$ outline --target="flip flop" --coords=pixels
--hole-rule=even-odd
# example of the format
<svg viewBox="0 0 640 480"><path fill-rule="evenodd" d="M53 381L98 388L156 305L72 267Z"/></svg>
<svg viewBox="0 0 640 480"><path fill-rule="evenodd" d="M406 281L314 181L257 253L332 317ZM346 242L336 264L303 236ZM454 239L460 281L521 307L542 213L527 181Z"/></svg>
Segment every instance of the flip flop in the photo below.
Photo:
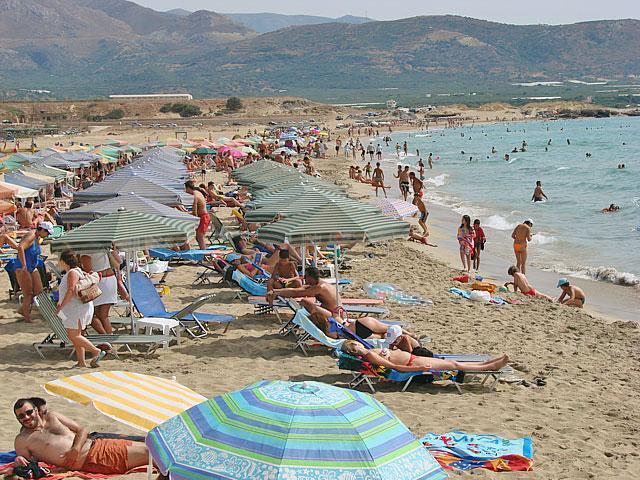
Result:
<svg viewBox="0 0 640 480"><path fill-rule="evenodd" d="M107 351L101 350L98 356L91 361L90 363L90 367L93 368L98 368L99 366L99 362L107 355Z"/></svg>

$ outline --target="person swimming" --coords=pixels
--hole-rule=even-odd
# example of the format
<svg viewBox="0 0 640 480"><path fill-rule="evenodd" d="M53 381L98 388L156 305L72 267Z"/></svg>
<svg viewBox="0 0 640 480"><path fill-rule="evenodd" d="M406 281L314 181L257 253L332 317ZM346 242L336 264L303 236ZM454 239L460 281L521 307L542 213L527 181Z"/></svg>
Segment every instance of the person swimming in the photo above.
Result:
<svg viewBox="0 0 640 480"><path fill-rule="evenodd" d="M548 198L545 194L542 189L541 181L537 181L536 184L532 197L532 201L535 202L541 202L547 200L548 200Z"/></svg>
<svg viewBox="0 0 640 480"><path fill-rule="evenodd" d="M614 213L619 211L620 209L620 207L612 203L608 208L604 208L600 211L603 213Z"/></svg>

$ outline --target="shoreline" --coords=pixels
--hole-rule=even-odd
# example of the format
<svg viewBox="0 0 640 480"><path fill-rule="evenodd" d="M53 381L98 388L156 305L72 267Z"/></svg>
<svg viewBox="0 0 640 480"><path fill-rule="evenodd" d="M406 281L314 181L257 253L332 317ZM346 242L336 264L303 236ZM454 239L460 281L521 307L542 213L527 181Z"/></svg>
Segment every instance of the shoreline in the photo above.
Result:
<svg viewBox="0 0 640 480"><path fill-rule="evenodd" d="M564 276L570 278L571 282L585 291L587 301L583 310L588 313L599 317L606 322L610 323L618 321L632 321L640 323L640 298L637 287L623 286L604 281L587 279L541 269L528 263L527 268L527 277L536 289L554 298L558 297L560 293L556 287L558 279ZM461 215L450 207L430 202L427 188L424 201L429 212L427 223L430 234L430 243L438 244L437 248L414 244L414 248L428 253L451 268L462 272L455 233ZM481 256L481 268L479 272L484 278L499 286L512 279L506 273L509 266L515 263L514 257L492 251L495 245L505 248L505 244L510 244L509 231L494 230L484 226L488 237L487 248ZM387 195L391 198L401 198L397 182L393 176L394 170L391 163L386 161L381 164L385 174L386 184L392 185ZM370 200L375 199L375 191L368 184L359 184L349 181L348 190ZM346 171L350 160L335 156L330 159L340 161ZM492 241L492 238L502 237L500 242ZM416 133L404 130L393 133ZM412 225L417 225L417 220L411 219ZM475 272L471 271L471 277L475 276Z"/></svg>

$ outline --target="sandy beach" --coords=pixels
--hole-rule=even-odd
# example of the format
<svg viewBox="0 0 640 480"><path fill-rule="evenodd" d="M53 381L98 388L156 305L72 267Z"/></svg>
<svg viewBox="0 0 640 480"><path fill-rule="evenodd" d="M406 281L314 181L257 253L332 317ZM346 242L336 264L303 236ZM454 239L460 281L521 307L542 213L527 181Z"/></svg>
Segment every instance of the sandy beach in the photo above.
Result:
<svg viewBox="0 0 640 480"><path fill-rule="evenodd" d="M447 264L452 254L446 247L448 234L444 219L435 221L442 225L433 229L433 241L441 246L436 249L403 241L392 242L388 248L357 245L349 254L351 268L342 275L354 281L344 292L344 297L363 297L362 285L367 282L388 282L434 301L434 306L412 307L389 304L390 318L408 322L414 332L432 337L431 349L440 353L509 353L516 374L532 386L500 384L494 393L474 384L465 387L466 393L460 396L453 385L414 385L402 394L394 384L381 384L375 397L389 407L418 437L428 432L445 433L456 429L472 433L490 433L512 438L530 435L534 438L534 472L509 474L510 479L535 479L638 478L640 471L638 448L640 425L640 334L637 323L628 318L607 320L595 310L581 311L514 294L508 296L524 300L522 305L493 306L471 302L447 293L459 271ZM206 293L216 293L215 301L204 310L229 313L238 317L225 335L215 334L203 340L187 340L148 358L138 355L117 360L107 357L101 368L111 370L126 370L172 378L208 397L264 379L313 380L344 386L351 375L339 370L325 347L314 348L308 358L293 350L294 340L277 335L280 325L274 315L256 316L252 307L234 299L234 290L217 286L190 287L199 269L191 266L177 266L167 279L171 293L164 298L168 308L178 308ZM17 304L7 298L8 278L2 274L0 282L0 382L11 386L0 391L0 450L11 450L18 426L10 407L19 396L44 395L51 407L96 431L135 433L87 407L71 404L44 393L41 384L59 377L79 373L69 369L73 362L60 352L50 352L46 361L39 358L32 347L49 333L43 323L28 325L19 321L15 311ZM315 162L323 177L346 186L355 198L370 197L372 187L348 180L348 159L331 158ZM134 142L145 142L149 132L123 133L115 137ZM476 469L474 478L497 478L502 475ZM88 142L105 136L104 131L75 140ZM214 130L215 138L235 132L222 128ZM547 381L545 386L534 386L536 376ZM229 217L229 210L221 209L220 218ZM204 131L192 135L206 136Z"/></svg>

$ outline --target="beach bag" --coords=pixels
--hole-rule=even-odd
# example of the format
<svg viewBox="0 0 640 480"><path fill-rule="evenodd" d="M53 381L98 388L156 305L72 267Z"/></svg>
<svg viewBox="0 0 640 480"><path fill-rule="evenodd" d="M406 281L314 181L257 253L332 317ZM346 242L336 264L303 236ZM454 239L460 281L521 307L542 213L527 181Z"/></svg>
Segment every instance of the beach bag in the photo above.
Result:
<svg viewBox="0 0 640 480"><path fill-rule="evenodd" d="M86 304L94 300L100 296L102 292L98 286L100 279L98 272L87 273L78 268L81 277L76 285L76 293L81 302Z"/></svg>
<svg viewBox="0 0 640 480"><path fill-rule="evenodd" d="M473 290L484 291L488 292L492 294L498 289L498 286L494 284L489 282L480 281L476 281L472 283L471 288Z"/></svg>
<svg viewBox="0 0 640 480"><path fill-rule="evenodd" d="M473 290L471 293L469 298L470 300L482 303L489 303L491 299L491 295L488 291Z"/></svg>

